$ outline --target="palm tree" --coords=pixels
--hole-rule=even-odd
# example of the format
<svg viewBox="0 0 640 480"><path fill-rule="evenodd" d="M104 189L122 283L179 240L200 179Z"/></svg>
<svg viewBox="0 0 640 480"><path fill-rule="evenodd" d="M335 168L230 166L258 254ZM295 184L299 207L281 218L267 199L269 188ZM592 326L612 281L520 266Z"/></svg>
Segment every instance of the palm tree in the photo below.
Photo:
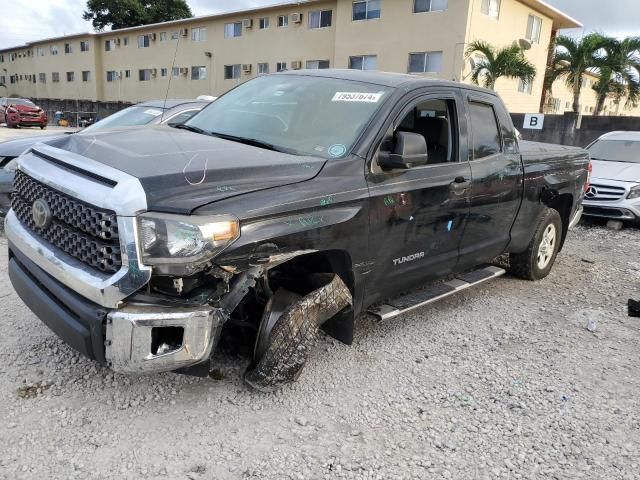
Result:
<svg viewBox="0 0 640 480"><path fill-rule="evenodd" d="M626 97L626 106L636 106L640 100L640 37L630 37L620 41L611 37L604 48L605 52L602 59L603 64L599 70L600 79L593 87L597 94L597 102L594 115L601 115L607 97L614 97L619 103L622 97Z"/></svg>
<svg viewBox="0 0 640 480"><path fill-rule="evenodd" d="M555 52L551 64L547 69L545 81L545 85L550 89L554 81L559 78L564 78L568 86L573 91L573 111L579 114L580 97L584 75L588 72L603 67L603 58L600 53L609 43L609 38L597 33L592 33L578 39L566 36L557 36L555 47Z"/></svg>
<svg viewBox="0 0 640 480"><path fill-rule="evenodd" d="M481 59L472 63L472 74L471 78L474 83L479 85L481 78L485 87L493 90L498 79L502 77L517 79L521 80L526 83L531 83L534 79L536 75L536 69L534 65L527 60L521 48L515 45L497 49L488 43L483 41L475 41L470 44L466 51L467 58L480 53Z"/></svg>

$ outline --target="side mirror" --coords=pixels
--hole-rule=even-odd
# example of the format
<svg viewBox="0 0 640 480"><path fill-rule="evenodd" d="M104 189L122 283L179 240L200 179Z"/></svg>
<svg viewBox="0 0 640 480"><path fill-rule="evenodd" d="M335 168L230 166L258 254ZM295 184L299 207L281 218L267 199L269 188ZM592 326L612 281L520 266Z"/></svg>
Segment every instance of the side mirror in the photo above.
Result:
<svg viewBox="0 0 640 480"><path fill-rule="evenodd" d="M378 157L379 166L385 169L409 169L418 166L424 165L428 163L428 154L426 141L423 135L409 132L397 132L395 135L395 147L393 152L380 151Z"/></svg>

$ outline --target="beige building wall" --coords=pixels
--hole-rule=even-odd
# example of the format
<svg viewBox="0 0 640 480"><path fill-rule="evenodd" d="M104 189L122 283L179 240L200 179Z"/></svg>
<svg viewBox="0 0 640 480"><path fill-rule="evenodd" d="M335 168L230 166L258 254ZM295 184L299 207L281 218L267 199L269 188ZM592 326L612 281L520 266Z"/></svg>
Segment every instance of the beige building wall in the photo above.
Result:
<svg viewBox="0 0 640 480"><path fill-rule="evenodd" d="M290 69L297 61L304 68L308 60L328 61L331 67L348 68L350 56L376 55L378 70L407 73L410 53L427 52L442 52L442 67L439 72L422 74L426 77L470 82L470 67L465 55L466 46L474 40L484 40L497 47L504 47L526 36L529 14L542 19L540 39L526 54L539 71L529 93L519 92L517 80L499 79L496 88L512 112L538 112L545 68L552 29L573 24L571 20L537 0L501 0L499 17L493 18L481 12L483 0L448 0L447 10L422 13L413 13L414 0L381 0L381 15L379 19L352 21L353 0L312 0L307 2L257 9L238 13L197 18L88 35L79 35L34 42L18 49L0 51L6 60L0 66L0 75L22 74L24 79L0 91L0 95L11 93L33 98L136 102L168 96L172 98L193 98L199 95L219 95L258 74L258 63L268 63L270 73L276 71L277 62L285 62ZM329 28L309 29L309 13L318 10L332 10L332 23ZM242 36L225 39L225 24L246 20L253 20L252 28L242 28ZM240 78L224 79L226 65L250 65L251 71L241 70ZM192 29L206 27L206 38L200 42L192 39ZM138 35L154 35L147 48L138 48ZM193 67L206 67L206 78L192 79ZM595 106L595 98L590 98L590 88L585 88L585 107ZM32 52L9 63L8 55L16 51ZM289 15L289 26L278 28L279 15ZM143 68L153 72L148 80L140 81L139 72ZM89 41L89 52L80 52L80 41ZM563 107L567 101L561 85L557 90ZM72 43L74 53L64 54L64 43ZM290 17L295 13L302 13L302 22L294 23ZM260 18L268 18L269 28L260 29ZM81 71L91 71L90 79L83 83ZM115 41L112 51L105 51L105 41ZM58 55L50 55L51 45L58 45ZM52 72L59 72L60 82L52 82ZM74 82L67 82L67 72L74 72ZM37 78L40 73L46 73L46 84ZM172 76L172 65L180 70L177 76ZM117 72L108 82L106 72ZM26 75L36 75L36 83L28 79ZM39 47L44 48L45 56L38 56ZM186 37L179 32L188 28ZM171 39L174 32L178 33L177 39Z"/></svg>
<svg viewBox="0 0 640 480"><path fill-rule="evenodd" d="M468 30L467 43L479 40L486 41L497 47L505 47L511 45L515 41L526 38L529 14L543 19L539 43L533 43L531 49L525 52L526 57L536 66L537 74L532 86L531 93L519 92L518 81L504 78L499 79L496 84L496 89L511 112L538 112L542 93L544 76L553 25L553 19L517 0L502 0L498 19L493 18L481 12L482 0L471 0L470 24ZM470 82L470 67L467 62L464 71L465 81Z"/></svg>

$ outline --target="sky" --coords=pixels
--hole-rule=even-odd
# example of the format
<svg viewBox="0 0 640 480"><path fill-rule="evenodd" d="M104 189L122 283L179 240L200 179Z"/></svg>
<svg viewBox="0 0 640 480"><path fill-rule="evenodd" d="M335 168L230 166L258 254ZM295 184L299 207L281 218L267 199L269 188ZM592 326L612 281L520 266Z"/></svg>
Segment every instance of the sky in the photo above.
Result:
<svg viewBox="0 0 640 480"><path fill-rule="evenodd" d="M90 23L82 20L82 13L86 5L86 0L1 0L3 4L0 20L0 48L17 46L33 40L58 36L66 34L87 32L92 30ZM631 35L640 35L640 26L638 22L640 15L640 0L634 0L565 0L545 0L583 23L586 31L597 31L619 37ZM281 2L284 0L187 0L195 16L262 6ZM566 31L575 35L582 34L580 30Z"/></svg>

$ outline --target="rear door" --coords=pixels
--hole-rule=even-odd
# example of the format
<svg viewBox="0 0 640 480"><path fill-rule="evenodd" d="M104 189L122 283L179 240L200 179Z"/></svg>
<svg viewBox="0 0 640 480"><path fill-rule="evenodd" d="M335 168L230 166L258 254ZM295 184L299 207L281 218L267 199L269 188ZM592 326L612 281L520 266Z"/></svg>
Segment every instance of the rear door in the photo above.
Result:
<svg viewBox="0 0 640 480"><path fill-rule="evenodd" d="M466 129L466 122L460 122L464 111L459 104L462 100L458 89L450 88L439 92L429 88L428 93L408 95L392 116L392 121L378 150L391 151L395 132L401 131L417 133L425 137L429 154L428 164L404 170L382 170L377 163L377 154L373 158L367 177L370 193L370 250L373 261L368 298L387 297L415 287L429 279L443 276L454 270L458 259L458 250L469 208L468 190L465 185L471 180L471 171L467 156L467 146L459 141L462 129Z"/></svg>
<svg viewBox="0 0 640 480"><path fill-rule="evenodd" d="M475 93L466 97L465 107L469 124L469 158L472 176L470 213L460 248L460 259L459 268L469 268L486 262L503 253L510 240L510 233L522 200L523 168L512 124L504 108L496 97Z"/></svg>

